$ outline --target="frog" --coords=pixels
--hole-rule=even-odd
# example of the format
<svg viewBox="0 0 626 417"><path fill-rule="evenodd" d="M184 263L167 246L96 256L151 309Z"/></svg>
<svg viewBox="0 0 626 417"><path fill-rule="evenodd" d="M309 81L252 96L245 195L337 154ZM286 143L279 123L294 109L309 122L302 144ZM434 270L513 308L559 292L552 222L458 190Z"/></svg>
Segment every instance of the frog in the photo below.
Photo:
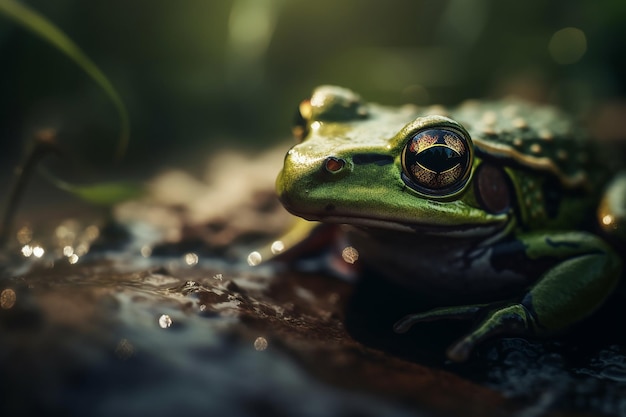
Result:
<svg viewBox="0 0 626 417"><path fill-rule="evenodd" d="M594 140L566 113L553 106L512 98L493 100L466 100L455 107L406 105L397 107L365 102L357 92L338 86L322 85L299 105L294 131L297 142L287 153L275 184L279 200L288 211L309 225L285 237L288 251L309 231L323 224L337 227L343 240L358 254L359 271L371 271L389 282L433 300L437 307L399 317L392 329L399 334L416 331L419 323L448 320L473 320L472 327L447 349L446 356L454 362L466 362L479 345L492 338L549 336L566 330L595 312L613 294L622 274L621 256L612 242L626 239L626 174L606 163Z"/></svg>

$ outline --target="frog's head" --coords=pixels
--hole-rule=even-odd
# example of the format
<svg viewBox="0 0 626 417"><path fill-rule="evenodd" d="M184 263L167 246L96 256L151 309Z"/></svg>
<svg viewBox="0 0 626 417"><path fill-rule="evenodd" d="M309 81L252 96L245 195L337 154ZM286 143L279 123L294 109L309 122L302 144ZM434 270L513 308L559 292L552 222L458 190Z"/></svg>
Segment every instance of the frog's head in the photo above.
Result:
<svg viewBox="0 0 626 417"><path fill-rule="evenodd" d="M310 99L300 105L296 135L301 141L287 153L283 168L277 180L277 190L281 201L290 212L305 219L359 226L454 235L486 235L500 229L512 218L510 184L506 173L499 167L482 163L474 154L474 146L469 134L462 125L447 117L435 115L418 116L415 107L410 106L394 109L363 103L358 96L349 90L326 86L317 89Z"/></svg>

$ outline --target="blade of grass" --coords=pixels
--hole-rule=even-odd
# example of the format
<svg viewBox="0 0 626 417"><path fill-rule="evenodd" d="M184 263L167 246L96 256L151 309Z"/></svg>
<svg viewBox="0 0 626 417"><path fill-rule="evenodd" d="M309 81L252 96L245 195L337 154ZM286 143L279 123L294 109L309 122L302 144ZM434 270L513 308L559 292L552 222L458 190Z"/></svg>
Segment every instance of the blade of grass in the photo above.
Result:
<svg viewBox="0 0 626 417"><path fill-rule="evenodd" d="M42 166L39 166L39 173L47 180L58 188L76 196L85 201L98 206L111 207L121 202L142 196L145 192L145 188L139 184L128 181L112 182L103 182L85 185L75 185L62 180L51 173Z"/></svg>
<svg viewBox="0 0 626 417"><path fill-rule="evenodd" d="M120 137L115 157L119 160L124 154L129 143L130 126L128 114L125 105L116 90L108 79L82 50L68 37L63 32L44 17L25 5L13 0L0 0L0 13L17 23L61 51L80 67L98 84L112 101L119 115L121 127Z"/></svg>

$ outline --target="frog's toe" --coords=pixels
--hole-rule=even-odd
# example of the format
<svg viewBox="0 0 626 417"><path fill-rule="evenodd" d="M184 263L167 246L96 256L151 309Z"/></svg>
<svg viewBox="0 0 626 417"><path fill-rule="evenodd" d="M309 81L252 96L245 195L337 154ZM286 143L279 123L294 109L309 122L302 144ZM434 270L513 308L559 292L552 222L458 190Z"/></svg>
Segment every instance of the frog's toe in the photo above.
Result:
<svg viewBox="0 0 626 417"><path fill-rule="evenodd" d="M520 304L514 304L499 309L493 310L473 331L451 346L447 351L447 355L449 359L455 362L463 362L467 360L476 346L486 340L498 335L511 335L528 333L531 329L532 317L525 307Z"/></svg>
<svg viewBox="0 0 626 417"><path fill-rule="evenodd" d="M393 328L396 333L406 333L414 324L418 323L449 319L465 320L474 318L476 314L486 307L485 303L475 305L459 306L438 308L422 313L410 314L405 316L394 324Z"/></svg>
<svg viewBox="0 0 626 417"><path fill-rule="evenodd" d="M422 313L408 315L395 323L394 328L395 333L406 333L414 324L447 319L473 319L480 313L488 313L471 332L450 347L447 351L447 357L454 362L463 362L467 360L475 348L484 341L498 335L518 335L532 332L533 317L522 304L512 304L489 311L489 304L473 305L439 308Z"/></svg>

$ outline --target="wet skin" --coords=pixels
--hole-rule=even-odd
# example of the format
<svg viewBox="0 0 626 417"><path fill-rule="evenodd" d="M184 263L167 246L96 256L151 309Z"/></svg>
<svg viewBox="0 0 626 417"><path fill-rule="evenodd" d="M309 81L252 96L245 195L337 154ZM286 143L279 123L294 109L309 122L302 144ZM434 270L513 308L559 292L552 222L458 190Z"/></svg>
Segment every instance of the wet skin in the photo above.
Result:
<svg viewBox="0 0 626 417"><path fill-rule="evenodd" d="M341 225L342 233L358 252L362 269L373 271L437 302L440 308L400 318L393 329L402 334L419 322L447 319L477 318L476 326L447 350L450 360L466 361L476 345L495 335L540 335L562 330L589 315L604 302L616 285L621 273L621 259L604 238L611 235L624 240L626 176L613 173L581 130L577 129L566 115L555 109L514 100L490 102L468 101L455 108L403 106L395 109L365 102L351 90L323 85L301 104L295 133L300 142L289 150L276 183L280 202L292 213L307 220ZM294 245L294 234L287 239Z"/></svg>

